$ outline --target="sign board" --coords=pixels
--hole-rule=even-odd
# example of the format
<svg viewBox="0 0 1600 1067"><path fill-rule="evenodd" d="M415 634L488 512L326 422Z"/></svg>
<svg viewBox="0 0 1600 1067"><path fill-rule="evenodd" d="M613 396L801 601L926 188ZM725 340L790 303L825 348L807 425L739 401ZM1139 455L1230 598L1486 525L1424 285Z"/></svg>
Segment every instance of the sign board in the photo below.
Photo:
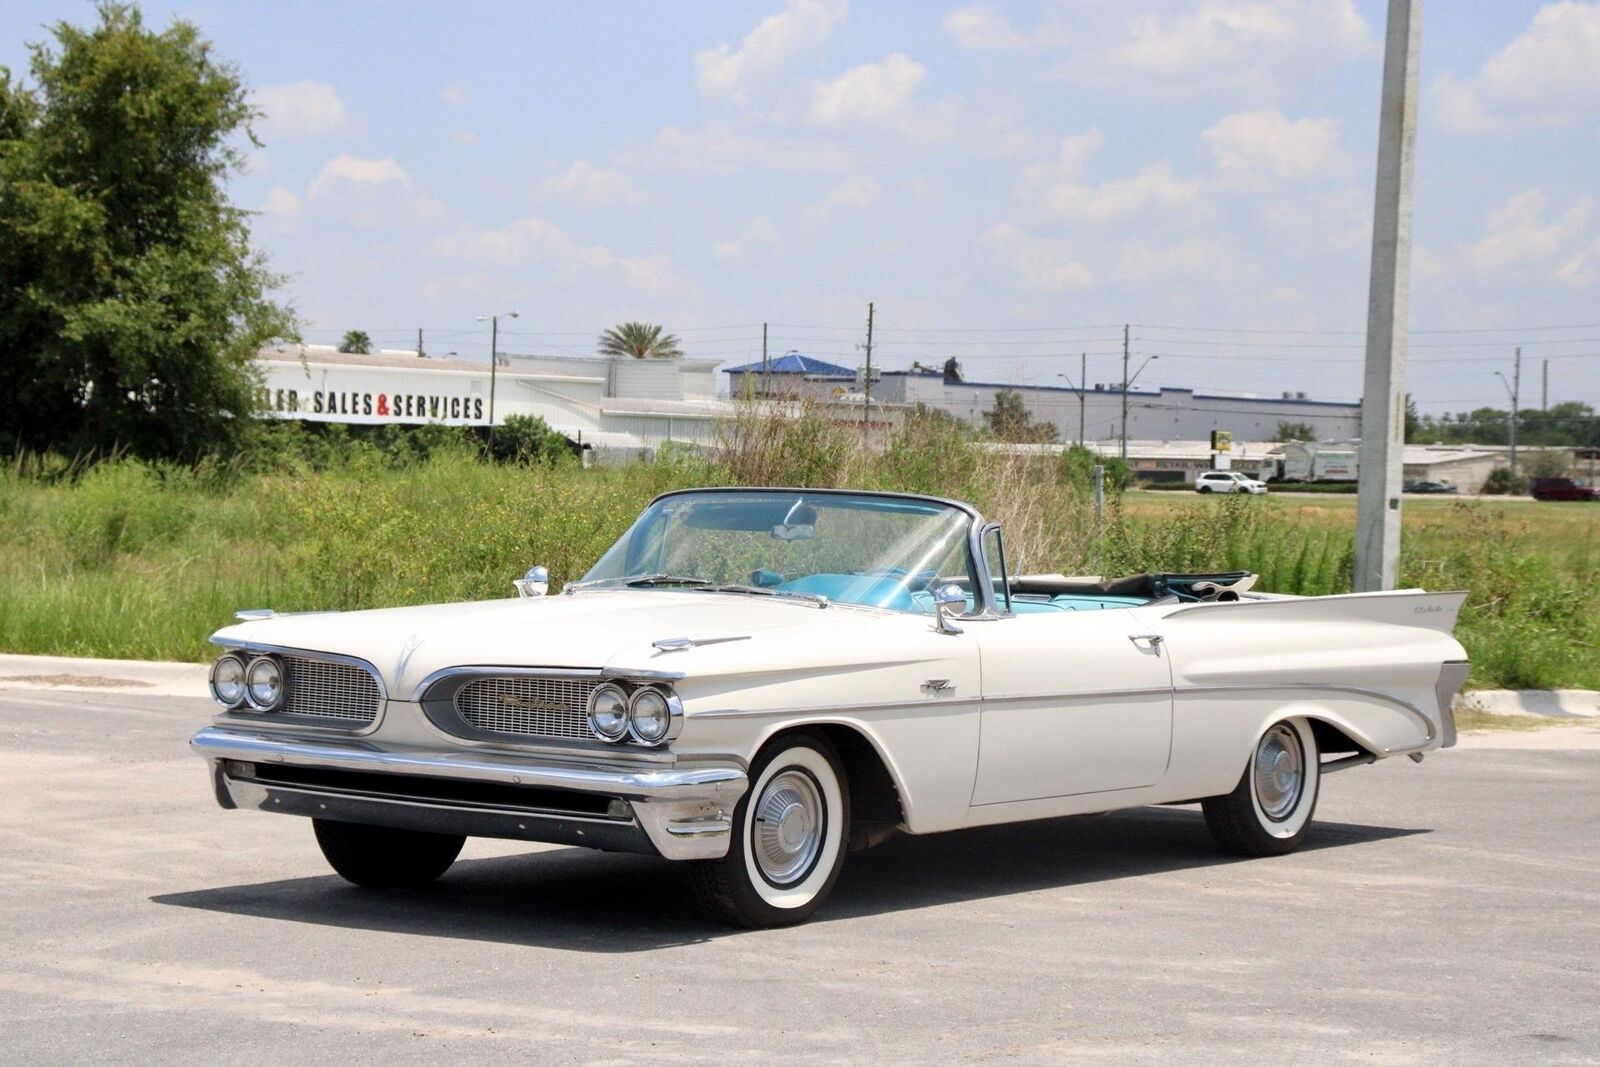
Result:
<svg viewBox="0 0 1600 1067"><path fill-rule="evenodd" d="M1212 430L1210 437L1211 450L1218 453L1231 451L1233 439L1232 431L1222 430Z"/></svg>

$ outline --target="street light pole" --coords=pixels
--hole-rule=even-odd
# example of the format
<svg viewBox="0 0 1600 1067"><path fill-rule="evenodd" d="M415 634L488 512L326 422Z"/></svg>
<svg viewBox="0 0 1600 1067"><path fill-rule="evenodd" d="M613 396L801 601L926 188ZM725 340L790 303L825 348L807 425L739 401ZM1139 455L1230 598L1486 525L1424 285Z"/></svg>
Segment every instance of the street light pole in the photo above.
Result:
<svg viewBox="0 0 1600 1067"><path fill-rule="evenodd" d="M1128 392L1132 385L1136 383L1140 374L1153 360L1160 359L1159 355L1152 355L1146 358L1134 372L1131 379L1128 374L1128 356L1125 338L1124 357L1124 378L1122 388L1122 413L1120 457L1126 463L1128 435L1127 429L1128 411Z"/></svg>
<svg viewBox="0 0 1600 1067"><path fill-rule="evenodd" d="M1494 372L1506 389L1510 399L1509 454L1509 468L1512 491L1514 491L1518 472L1518 431L1520 388L1520 347L1515 348L1513 376L1509 383L1502 372Z"/></svg>
<svg viewBox="0 0 1600 1067"><path fill-rule="evenodd" d="M1086 383L1086 362L1087 356L1085 352L1081 358L1080 374L1078 384L1074 386L1071 377L1064 373L1058 373L1057 377L1067 380L1069 386L1075 389L1078 394L1078 404L1080 411L1079 428L1077 438L1077 445L1082 446L1084 442L1085 426L1085 398L1084 391Z"/></svg>
<svg viewBox="0 0 1600 1067"><path fill-rule="evenodd" d="M491 321L491 376L488 412L488 443L490 455L493 456L495 416L495 399L498 361L497 344L498 315L477 316L477 321ZM518 311L510 311L503 314L511 318L519 317Z"/></svg>

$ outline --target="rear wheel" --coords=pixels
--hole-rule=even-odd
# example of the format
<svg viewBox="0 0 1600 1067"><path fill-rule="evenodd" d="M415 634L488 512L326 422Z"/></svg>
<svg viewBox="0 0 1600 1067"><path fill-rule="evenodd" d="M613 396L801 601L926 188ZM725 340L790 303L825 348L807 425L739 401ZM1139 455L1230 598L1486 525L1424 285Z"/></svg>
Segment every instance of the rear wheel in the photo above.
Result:
<svg viewBox="0 0 1600 1067"><path fill-rule="evenodd" d="M1320 756L1310 724L1301 717L1274 722L1258 739L1248 766L1234 790L1225 796L1207 798L1201 803L1207 825L1216 842L1227 850L1246 856L1281 855L1300 846L1314 813L1320 786Z"/></svg>
<svg viewBox="0 0 1600 1067"><path fill-rule="evenodd" d="M376 889L415 888L432 883L453 864L464 844L465 837L385 827L314 819L313 824L318 843L327 861L340 876L359 886Z"/></svg>
<svg viewBox="0 0 1600 1067"><path fill-rule="evenodd" d="M841 870L849 831L849 785L835 748L822 736L799 732L774 741L751 766L751 787L735 809L730 847L723 859L695 861L691 866L696 891L709 911L728 923L753 928L790 925L807 920L829 895Z"/></svg>

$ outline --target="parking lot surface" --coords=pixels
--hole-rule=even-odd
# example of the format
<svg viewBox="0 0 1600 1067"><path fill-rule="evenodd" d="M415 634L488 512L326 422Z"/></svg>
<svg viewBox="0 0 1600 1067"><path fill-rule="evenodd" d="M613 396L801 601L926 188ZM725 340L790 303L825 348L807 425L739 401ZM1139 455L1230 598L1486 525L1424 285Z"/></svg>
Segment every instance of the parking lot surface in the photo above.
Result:
<svg viewBox="0 0 1600 1067"><path fill-rule="evenodd" d="M733 932L700 916L681 867L644 858L472 840L451 873L427 892L368 894L329 874L302 819L218 810L185 738L210 715L206 701L143 694L0 690L0 1063L30 1063L524 1063L1068 1061L1149 1062L1576 1063L1600 1060L1600 751L1498 746L1482 739L1414 765L1401 759L1328 777L1308 847L1288 857L1240 862L1215 851L1195 807L1152 809L898 840L849 858L833 901L811 925L781 931Z"/></svg>

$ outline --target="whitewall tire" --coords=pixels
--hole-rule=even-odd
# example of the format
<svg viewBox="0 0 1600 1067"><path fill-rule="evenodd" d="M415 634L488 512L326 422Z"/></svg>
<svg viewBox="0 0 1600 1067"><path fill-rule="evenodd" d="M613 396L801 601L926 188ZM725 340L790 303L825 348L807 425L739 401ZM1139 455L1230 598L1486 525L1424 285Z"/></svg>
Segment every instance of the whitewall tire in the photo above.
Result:
<svg viewBox="0 0 1600 1067"><path fill-rule="evenodd" d="M1306 719L1297 717L1273 722L1257 739L1239 784L1228 795L1204 799L1202 806L1207 826L1219 845L1240 855L1259 856L1288 853L1301 844L1314 813L1320 788L1320 754L1312 727Z"/></svg>
<svg viewBox="0 0 1600 1067"><path fill-rule="evenodd" d="M751 769L751 786L735 809L730 847L726 857L692 863L696 889L708 909L727 922L753 928L789 925L807 920L830 894L841 870L849 834L849 787L842 765L832 745L818 734L796 733L776 739L760 754Z"/></svg>

